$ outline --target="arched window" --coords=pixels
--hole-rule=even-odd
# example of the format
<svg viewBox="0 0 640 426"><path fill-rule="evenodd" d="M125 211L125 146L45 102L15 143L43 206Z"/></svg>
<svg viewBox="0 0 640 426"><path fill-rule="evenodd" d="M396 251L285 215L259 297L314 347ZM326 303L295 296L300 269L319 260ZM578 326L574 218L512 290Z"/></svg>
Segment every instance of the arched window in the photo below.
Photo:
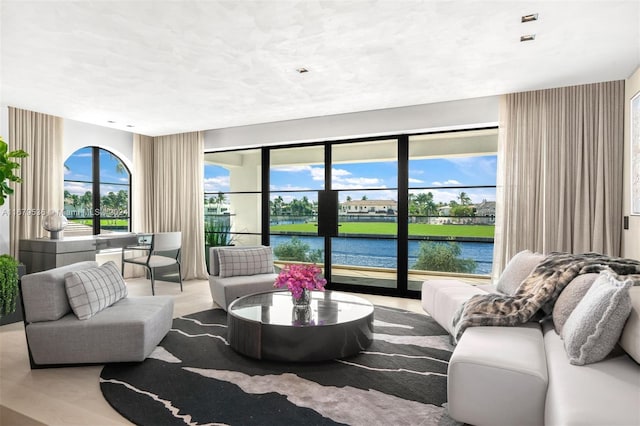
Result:
<svg viewBox="0 0 640 426"><path fill-rule="evenodd" d="M65 231L65 236L82 235L93 235L117 232L128 232L130 228L130 209L131 177L128 168L116 155L104 149L96 147L83 147L72 154L64 163L64 213L70 222Z"/></svg>

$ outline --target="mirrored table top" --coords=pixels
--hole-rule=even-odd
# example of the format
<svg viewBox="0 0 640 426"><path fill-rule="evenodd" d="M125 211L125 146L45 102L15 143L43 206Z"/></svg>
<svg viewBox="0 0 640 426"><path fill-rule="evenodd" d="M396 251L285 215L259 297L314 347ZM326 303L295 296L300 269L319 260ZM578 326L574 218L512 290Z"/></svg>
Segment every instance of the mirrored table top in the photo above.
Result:
<svg viewBox="0 0 640 426"><path fill-rule="evenodd" d="M373 312L373 305L365 299L341 292L331 291L313 291L310 304L310 321L301 323L296 321L292 314L294 307L291 294L288 290L280 290L271 292L259 293L242 297L234 301L228 308L229 314L246 320L259 322L263 324L287 326L327 326L355 321L369 315Z"/></svg>

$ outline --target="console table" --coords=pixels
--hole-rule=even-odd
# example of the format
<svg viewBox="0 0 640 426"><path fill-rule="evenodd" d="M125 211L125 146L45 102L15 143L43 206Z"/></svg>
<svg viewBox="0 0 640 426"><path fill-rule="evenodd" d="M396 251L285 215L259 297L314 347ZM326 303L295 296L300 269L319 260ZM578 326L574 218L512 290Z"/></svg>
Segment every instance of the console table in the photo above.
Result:
<svg viewBox="0 0 640 426"><path fill-rule="evenodd" d="M19 245L19 259L26 267L26 273L38 272L82 261L95 260L98 251L124 247L130 245L137 244L139 235L131 233L73 237L68 237L57 240L52 240L47 238L31 239L21 239Z"/></svg>

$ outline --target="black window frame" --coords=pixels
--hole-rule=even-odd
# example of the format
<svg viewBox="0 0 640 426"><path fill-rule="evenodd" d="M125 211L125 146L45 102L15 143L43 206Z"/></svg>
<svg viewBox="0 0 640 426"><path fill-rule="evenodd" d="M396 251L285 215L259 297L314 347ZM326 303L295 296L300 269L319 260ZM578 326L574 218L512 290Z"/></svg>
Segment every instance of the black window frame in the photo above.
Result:
<svg viewBox="0 0 640 426"><path fill-rule="evenodd" d="M131 178L132 176L131 171L120 157L108 149L89 145L77 149L70 155L74 155L76 152L86 148L91 148L92 170L92 181L84 181L65 179L63 181L63 188L66 182L87 183L91 184L92 202L91 215L77 218L78 219L92 219L92 235L101 235L101 229L102 212L101 207L101 193L100 188L102 184L100 177L100 154L102 150L115 158L123 165L128 175L128 184L112 183L104 183L109 184L127 186L128 190L127 217L117 217L120 219L127 219L128 223L127 232L131 232L132 218L131 206L132 192Z"/></svg>

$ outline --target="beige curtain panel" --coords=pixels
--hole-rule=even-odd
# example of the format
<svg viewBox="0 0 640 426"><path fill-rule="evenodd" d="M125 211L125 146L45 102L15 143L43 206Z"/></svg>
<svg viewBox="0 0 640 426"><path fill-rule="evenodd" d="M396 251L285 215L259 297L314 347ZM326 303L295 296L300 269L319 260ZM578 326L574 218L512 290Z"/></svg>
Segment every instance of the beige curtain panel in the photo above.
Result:
<svg viewBox="0 0 640 426"><path fill-rule="evenodd" d="M499 275L508 260L519 251L526 249L544 253L559 251L579 253L592 251L617 256L621 249L622 217L624 80L603 83L503 95L500 108L496 230L494 252L494 276Z"/></svg>
<svg viewBox="0 0 640 426"><path fill-rule="evenodd" d="M30 156L21 160L21 167L17 173L22 179L23 183L11 185L15 192L10 201L11 212L10 221L10 254L18 259L20 239L37 238L46 236L46 232L42 227L43 214L53 209L62 213L63 205L63 181L64 177L63 162L63 122L61 118L16 108L9 107L9 150L23 149Z"/></svg>
<svg viewBox="0 0 640 426"><path fill-rule="evenodd" d="M154 202L154 180L153 173L154 167L153 137L136 134L134 134L133 145L133 154L134 172L131 177L132 189L133 194L132 201L132 211L136 213L132 217L132 231L139 232L150 232L153 228L153 219L152 215Z"/></svg>
<svg viewBox="0 0 640 426"><path fill-rule="evenodd" d="M204 203L203 198L204 186L204 145L202 132L187 133L152 138L135 134L134 141L134 157L135 173L133 177L134 197L134 210L139 217L134 220L134 232L165 232L182 231L182 270L183 280L208 278L204 255Z"/></svg>

